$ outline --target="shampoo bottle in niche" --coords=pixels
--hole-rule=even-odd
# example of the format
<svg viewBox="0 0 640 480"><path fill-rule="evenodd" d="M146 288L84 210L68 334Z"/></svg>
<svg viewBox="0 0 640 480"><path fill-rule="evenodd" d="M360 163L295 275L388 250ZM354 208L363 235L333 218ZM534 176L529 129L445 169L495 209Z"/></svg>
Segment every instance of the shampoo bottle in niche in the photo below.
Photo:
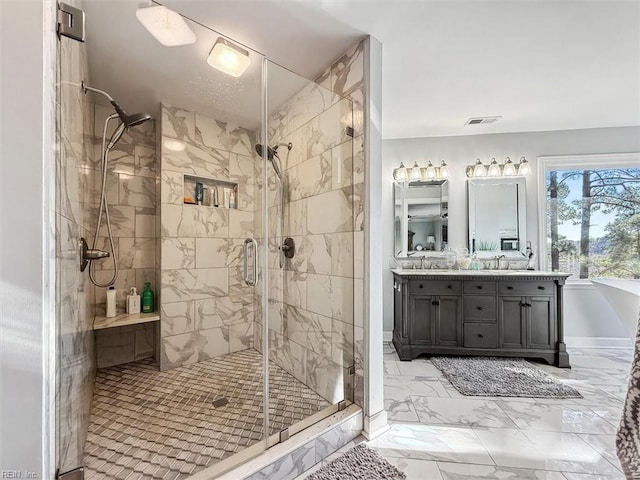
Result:
<svg viewBox="0 0 640 480"><path fill-rule="evenodd" d="M136 287L131 287L130 293L127 297L127 314L136 314L140 313L141 309L140 302L140 296L137 292Z"/></svg>
<svg viewBox="0 0 640 480"><path fill-rule="evenodd" d="M115 285L110 285L106 293L106 317L110 318L116 316L116 294Z"/></svg>
<svg viewBox="0 0 640 480"><path fill-rule="evenodd" d="M142 313L150 313L154 311L154 293L151 289L150 282L146 282L142 294Z"/></svg>

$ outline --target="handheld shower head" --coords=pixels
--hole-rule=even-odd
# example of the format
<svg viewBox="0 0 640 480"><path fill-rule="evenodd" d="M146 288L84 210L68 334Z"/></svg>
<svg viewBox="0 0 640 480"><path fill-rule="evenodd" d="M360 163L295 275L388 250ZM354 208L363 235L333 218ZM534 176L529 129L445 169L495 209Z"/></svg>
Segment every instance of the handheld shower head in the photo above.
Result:
<svg viewBox="0 0 640 480"><path fill-rule="evenodd" d="M82 82L82 88L85 94L89 92L97 93L106 97L114 108L120 119L126 128L128 128L139 125L153 118L149 114L143 113L138 113L129 115L107 92L89 86Z"/></svg>

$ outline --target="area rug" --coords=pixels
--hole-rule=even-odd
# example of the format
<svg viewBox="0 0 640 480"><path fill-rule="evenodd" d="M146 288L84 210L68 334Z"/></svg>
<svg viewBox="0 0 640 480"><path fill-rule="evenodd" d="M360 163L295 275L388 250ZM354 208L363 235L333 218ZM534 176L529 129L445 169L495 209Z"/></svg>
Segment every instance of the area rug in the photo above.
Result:
<svg viewBox="0 0 640 480"><path fill-rule="evenodd" d="M556 378L544 371L535 367L524 359L511 359L492 357L431 357L432 362L461 394L469 396L494 396L544 398L582 398L581 394L574 388L563 383Z"/></svg>
<svg viewBox="0 0 640 480"><path fill-rule="evenodd" d="M347 452L337 459L326 465L308 477L307 480L406 480L406 475L398 470L383 458L376 452L368 448L363 443L347 451Z"/></svg>

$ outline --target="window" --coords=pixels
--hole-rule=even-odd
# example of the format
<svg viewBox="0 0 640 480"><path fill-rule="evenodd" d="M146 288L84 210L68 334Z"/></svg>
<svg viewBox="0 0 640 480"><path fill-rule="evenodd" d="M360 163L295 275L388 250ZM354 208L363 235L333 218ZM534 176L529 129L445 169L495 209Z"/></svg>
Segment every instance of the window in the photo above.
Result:
<svg viewBox="0 0 640 480"><path fill-rule="evenodd" d="M545 227L544 250L546 268L555 271L563 271L571 274L570 279L585 279L598 277L623 278L640 278L640 164L638 155L625 155L624 158L608 158L604 156L589 156L584 158L574 157L553 161L542 161L545 196Z"/></svg>

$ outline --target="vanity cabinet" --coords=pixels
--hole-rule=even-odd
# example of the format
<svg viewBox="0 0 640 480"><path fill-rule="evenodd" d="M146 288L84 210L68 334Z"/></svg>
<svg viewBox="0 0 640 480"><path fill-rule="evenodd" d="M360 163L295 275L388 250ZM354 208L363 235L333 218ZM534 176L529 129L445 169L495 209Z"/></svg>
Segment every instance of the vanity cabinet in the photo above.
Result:
<svg viewBox="0 0 640 480"><path fill-rule="evenodd" d="M548 272L522 272L521 276L510 273L502 274L498 271L485 274L476 272L416 273L408 271L394 271L394 323L393 342L401 360L410 360L424 354L476 355L539 358L557 366L569 367L569 360L564 342L562 328L562 286L568 275Z"/></svg>

